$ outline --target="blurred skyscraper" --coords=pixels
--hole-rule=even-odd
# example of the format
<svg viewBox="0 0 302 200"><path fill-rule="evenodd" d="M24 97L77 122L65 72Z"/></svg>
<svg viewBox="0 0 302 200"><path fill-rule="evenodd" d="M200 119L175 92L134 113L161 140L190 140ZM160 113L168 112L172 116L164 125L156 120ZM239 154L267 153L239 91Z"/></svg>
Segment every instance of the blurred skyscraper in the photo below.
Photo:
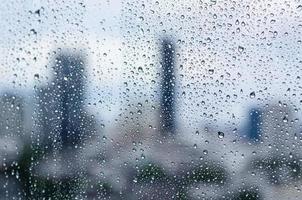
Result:
<svg viewBox="0 0 302 200"><path fill-rule="evenodd" d="M84 73L84 59L81 55L73 53L61 53L55 58L54 67L53 65L54 75L53 80L47 87L43 88L39 91L40 113L42 132L47 135L47 140L57 142L61 141L63 146L68 146L78 144L86 137L91 136L91 132L93 132L95 127L94 120L88 117L84 109L84 98L85 88L84 83L86 79Z"/></svg>
<svg viewBox="0 0 302 200"><path fill-rule="evenodd" d="M24 143L26 139L25 137L24 108L24 100L22 97L14 95L15 94L6 93L1 95L0 100L0 170L6 166L10 165L10 163L16 161L23 147ZM1 180L1 175L0 178ZM1 190L0 193L1 195Z"/></svg>
<svg viewBox="0 0 302 200"><path fill-rule="evenodd" d="M81 137L81 126L82 120L81 116L83 113L84 87L84 64L82 58L77 56L60 55L56 58L55 75L56 73L55 85L57 86L59 98L60 110L62 118L61 125L61 136L63 144L75 143L79 141Z"/></svg>
<svg viewBox="0 0 302 200"><path fill-rule="evenodd" d="M276 153L281 154L288 152L295 153L293 152L301 153L300 146L300 140L297 139L299 123L299 121L295 119L292 109L289 105L278 103L280 104L268 106L264 111L262 117L262 133L264 142L270 149Z"/></svg>
<svg viewBox="0 0 302 200"><path fill-rule="evenodd" d="M161 118L161 122L162 131L165 135L167 133L170 134L174 134L175 132L175 100L174 96L175 88L175 75L174 71L175 59L174 57L175 51L174 45L172 41L168 39L164 39L162 42L161 51L162 56L161 59L161 65L162 67L161 72L162 76L161 85L161 106L160 110Z"/></svg>
<svg viewBox="0 0 302 200"><path fill-rule="evenodd" d="M24 133L24 102L22 98L12 94L11 94L6 93L1 96L0 101L0 130L1 134L0 135L6 137L10 136L11 137L16 136L21 137Z"/></svg>
<svg viewBox="0 0 302 200"><path fill-rule="evenodd" d="M299 151L298 138L299 135L298 130L299 125L295 119L295 118L290 107L279 104L273 104L269 105L262 109L254 108L249 112L249 120L245 135L251 142L259 142L270 151L281 152L295 152Z"/></svg>
<svg viewBox="0 0 302 200"><path fill-rule="evenodd" d="M257 142L259 142L261 138L261 125L262 121L261 116L262 113L260 109L254 108L249 112L249 122L247 132L248 132L247 137L250 141Z"/></svg>

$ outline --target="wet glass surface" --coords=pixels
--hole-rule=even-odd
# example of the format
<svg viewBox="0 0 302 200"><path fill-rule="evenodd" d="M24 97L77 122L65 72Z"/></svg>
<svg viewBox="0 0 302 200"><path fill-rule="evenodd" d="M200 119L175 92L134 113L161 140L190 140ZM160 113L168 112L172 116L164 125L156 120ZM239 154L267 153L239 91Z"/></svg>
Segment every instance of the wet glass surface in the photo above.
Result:
<svg viewBox="0 0 302 200"><path fill-rule="evenodd" d="M264 0L260 1L244 0L227 1L209 0L188 1L84 0L51 1L43 0L16 1L0 2L0 76L0 199L149 199L266 200L280 199L295 200L302 199L301 188L302 165L301 88L302 64L301 55L302 1Z"/></svg>

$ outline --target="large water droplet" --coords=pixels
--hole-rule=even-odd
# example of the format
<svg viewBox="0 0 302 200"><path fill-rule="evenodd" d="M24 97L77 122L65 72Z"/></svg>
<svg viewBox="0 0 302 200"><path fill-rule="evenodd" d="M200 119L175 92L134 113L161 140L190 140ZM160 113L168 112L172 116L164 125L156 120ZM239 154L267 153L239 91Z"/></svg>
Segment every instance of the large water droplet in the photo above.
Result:
<svg viewBox="0 0 302 200"><path fill-rule="evenodd" d="M252 98L252 99L256 97L254 96L256 96L254 91L250 93L250 98Z"/></svg>
<svg viewBox="0 0 302 200"><path fill-rule="evenodd" d="M218 138L222 139L223 137L224 139L224 133L220 131L218 131Z"/></svg>

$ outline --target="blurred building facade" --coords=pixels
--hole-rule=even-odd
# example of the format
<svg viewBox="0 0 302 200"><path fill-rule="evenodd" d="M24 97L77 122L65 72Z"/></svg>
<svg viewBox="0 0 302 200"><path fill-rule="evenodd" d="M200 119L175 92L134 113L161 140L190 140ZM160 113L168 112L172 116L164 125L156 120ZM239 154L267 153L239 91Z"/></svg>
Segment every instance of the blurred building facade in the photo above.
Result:
<svg viewBox="0 0 302 200"><path fill-rule="evenodd" d="M0 101L0 126L1 136L7 137L8 136L19 136L23 135L24 127L24 100L20 97L12 94L6 93L1 96Z"/></svg>
<svg viewBox="0 0 302 200"><path fill-rule="evenodd" d="M48 83L47 87L40 88L38 92L39 110L39 122L43 138L54 143L60 142L62 146L73 146L82 143L84 139L92 136L95 131L95 121L87 113L84 108L85 92L85 61L82 55L75 53L68 52L66 53L59 53L55 58L53 67L54 75L51 83Z"/></svg>
<svg viewBox="0 0 302 200"><path fill-rule="evenodd" d="M262 120L261 129L263 140L264 145L268 150L269 152L273 152L277 154L283 155L296 152L297 154L300 150L299 141L297 137L299 124L295 119L294 113L292 108L288 106L284 106L283 104L276 104L274 105L267 106L264 110L262 114Z"/></svg>
<svg viewBox="0 0 302 200"><path fill-rule="evenodd" d="M1 138L0 143L0 168L5 166L9 163L17 159L19 154L25 140L24 117L24 101L22 97L12 94L8 93L4 93L0 98L0 134Z"/></svg>
<svg viewBox="0 0 302 200"><path fill-rule="evenodd" d="M175 48L172 40L168 39L163 39L161 49L161 76L162 74L161 81L161 87L160 110L161 120L160 124L162 132L165 134L175 134L176 123L175 122L175 54Z"/></svg>
<svg viewBox="0 0 302 200"><path fill-rule="evenodd" d="M246 137L247 137L249 141L255 142L259 142L261 139L261 131L262 117L261 119L262 111L258 108L254 108L250 110L249 115L249 119L248 117L249 123L248 121L247 133Z"/></svg>

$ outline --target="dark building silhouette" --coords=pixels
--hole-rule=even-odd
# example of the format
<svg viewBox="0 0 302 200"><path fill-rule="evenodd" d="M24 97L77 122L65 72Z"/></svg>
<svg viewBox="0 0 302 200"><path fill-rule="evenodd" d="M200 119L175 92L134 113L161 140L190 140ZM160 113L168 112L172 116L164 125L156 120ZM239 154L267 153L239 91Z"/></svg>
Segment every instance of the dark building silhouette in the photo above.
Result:
<svg viewBox="0 0 302 200"><path fill-rule="evenodd" d="M2 137L6 136L13 137L15 136L20 137L24 136L24 101L23 97L9 93L5 93L0 96L0 134Z"/></svg>
<svg viewBox="0 0 302 200"><path fill-rule="evenodd" d="M254 108L250 110L249 115L249 119L247 131L247 138L251 141L255 142L259 142L261 138L261 128L262 118L261 116L262 112L260 109Z"/></svg>
<svg viewBox="0 0 302 200"><path fill-rule="evenodd" d="M161 51L161 67L162 65L161 74L162 78L161 83L161 110L160 108L161 116L161 123L162 131L163 133L174 134L175 132L175 100L174 95L175 89L175 76L174 72L175 58L174 59L175 50L174 45L172 41L168 39L164 39L162 42Z"/></svg>
<svg viewBox="0 0 302 200"><path fill-rule="evenodd" d="M39 93L40 109L42 132L45 134L48 141L60 141L63 146L69 146L81 143L84 138L90 135L94 130L95 125L93 120L87 116L86 112L84 109L84 98L85 88L84 59L81 55L73 53L61 53L56 56L53 68L54 74L53 81L46 87L41 89Z"/></svg>
<svg viewBox="0 0 302 200"><path fill-rule="evenodd" d="M55 85L58 87L59 101L61 105L61 109L60 111L62 116L61 127L62 129L60 134L62 139L63 144L75 143L79 141L81 137L81 116L83 111L84 91L84 62L81 57L77 56L59 55L56 59L55 74L56 72Z"/></svg>

